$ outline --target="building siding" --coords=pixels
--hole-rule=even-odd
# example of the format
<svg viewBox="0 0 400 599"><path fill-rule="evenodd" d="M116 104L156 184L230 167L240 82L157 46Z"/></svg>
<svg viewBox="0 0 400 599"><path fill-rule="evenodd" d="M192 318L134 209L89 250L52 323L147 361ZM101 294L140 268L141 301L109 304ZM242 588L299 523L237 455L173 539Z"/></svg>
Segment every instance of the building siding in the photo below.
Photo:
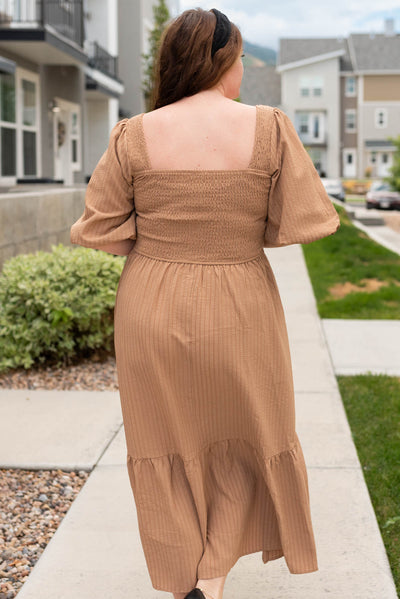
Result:
<svg viewBox="0 0 400 599"><path fill-rule="evenodd" d="M389 75L383 74L381 75L366 75L364 83L364 101L400 101L400 75ZM400 55L399 57L399 66L400 64Z"/></svg>

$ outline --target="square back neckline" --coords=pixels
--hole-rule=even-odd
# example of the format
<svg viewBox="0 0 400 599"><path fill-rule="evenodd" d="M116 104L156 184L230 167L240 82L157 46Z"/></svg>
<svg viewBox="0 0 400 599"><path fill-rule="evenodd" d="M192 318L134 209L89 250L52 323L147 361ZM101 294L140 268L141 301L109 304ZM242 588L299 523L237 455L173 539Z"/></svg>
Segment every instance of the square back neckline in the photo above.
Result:
<svg viewBox="0 0 400 599"><path fill-rule="evenodd" d="M230 174L235 173L241 173L254 172L255 168L254 166L259 139L260 122L260 114L261 112L260 105L255 105L256 111L256 119L254 136L252 150L250 160L247 167L239 169L156 169L152 168L145 136L143 123L144 111L140 115L140 125L141 139L146 165L142 172L151 173L180 174L190 173L191 174L198 173L207 174L226 173Z"/></svg>

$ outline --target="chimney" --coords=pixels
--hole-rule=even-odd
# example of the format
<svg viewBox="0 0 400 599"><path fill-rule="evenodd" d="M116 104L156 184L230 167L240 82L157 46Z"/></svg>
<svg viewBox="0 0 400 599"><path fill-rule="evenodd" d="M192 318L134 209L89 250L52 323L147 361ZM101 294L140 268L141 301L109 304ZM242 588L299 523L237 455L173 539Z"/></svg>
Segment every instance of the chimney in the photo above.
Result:
<svg viewBox="0 0 400 599"><path fill-rule="evenodd" d="M395 35L394 24L394 18L386 18L384 24L385 24L385 28L384 32L385 36L393 36Z"/></svg>

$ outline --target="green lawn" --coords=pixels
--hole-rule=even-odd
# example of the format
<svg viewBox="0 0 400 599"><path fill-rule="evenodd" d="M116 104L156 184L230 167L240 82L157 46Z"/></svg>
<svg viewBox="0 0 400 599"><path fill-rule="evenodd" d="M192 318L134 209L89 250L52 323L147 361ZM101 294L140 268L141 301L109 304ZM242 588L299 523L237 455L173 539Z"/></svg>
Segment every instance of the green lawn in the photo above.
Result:
<svg viewBox="0 0 400 599"><path fill-rule="evenodd" d="M351 223L343 206L334 205L341 219L341 226L335 234L302 246L317 302L319 314L322 318L382 319L400 319L400 256L378 244Z"/></svg>
<svg viewBox="0 0 400 599"><path fill-rule="evenodd" d="M399 595L400 597L400 378L381 375L359 375L357 376L337 376L338 383L356 447L389 559Z"/></svg>

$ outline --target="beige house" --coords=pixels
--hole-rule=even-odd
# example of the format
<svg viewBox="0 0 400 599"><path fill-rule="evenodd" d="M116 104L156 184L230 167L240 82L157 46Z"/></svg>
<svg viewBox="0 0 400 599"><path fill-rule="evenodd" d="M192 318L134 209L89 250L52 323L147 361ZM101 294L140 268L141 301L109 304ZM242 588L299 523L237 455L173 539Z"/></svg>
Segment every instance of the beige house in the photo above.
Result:
<svg viewBox="0 0 400 599"><path fill-rule="evenodd" d="M395 148L388 138L400 135L400 34L394 32L394 19L386 19L384 32L377 34L352 34L346 38L281 39L278 57L277 71L281 76L281 106L292 119L303 142L306 146L318 171L328 177L363 178L368 168L373 178L386 176L391 165Z"/></svg>

